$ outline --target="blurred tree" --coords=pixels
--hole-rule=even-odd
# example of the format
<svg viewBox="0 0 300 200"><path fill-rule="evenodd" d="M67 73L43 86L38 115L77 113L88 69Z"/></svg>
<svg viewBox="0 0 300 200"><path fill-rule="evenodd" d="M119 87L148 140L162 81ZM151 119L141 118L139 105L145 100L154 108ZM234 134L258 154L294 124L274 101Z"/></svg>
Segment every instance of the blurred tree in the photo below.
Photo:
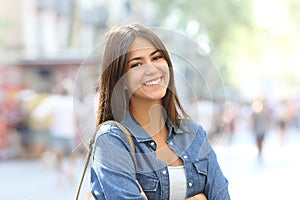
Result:
<svg viewBox="0 0 300 200"><path fill-rule="evenodd" d="M279 79L286 83L299 83L299 80L287 81L292 78L300 71L295 69L295 65L299 60L300 41L299 38L300 28L299 24L300 20L300 0L235 0L215 1L205 0L167 0L159 2L159 6L162 19L172 17L174 25L168 21L165 25L169 23L171 28L177 28L189 32L187 28L192 20L198 23L191 23L198 26L193 33L192 37L196 42L200 35L206 35L209 41L210 51L210 55L216 63L226 84L238 86L244 84L252 84L253 78L257 79L257 84L266 83L271 84Z"/></svg>
<svg viewBox="0 0 300 200"><path fill-rule="evenodd" d="M300 4L299 0L286 0L287 2L288 7L289 11L289 19L295 24L299 34L300 31L300 27L299 25L300 19Z"/></svg>
<svg viewBox="0 0 300 200"><path fill-rule="evenodd" d="M236 50L236 43L238 39L243 39L253 32L254 24L252 10L252 0L242 0L244 1L236 0L215 1L205 0L191 0L187 1L179 0L169 0L160 2L160 6L162 18L166 17L175 10L179 10L181 14L178 20L178 28L185 30L188 23L192 20L198 21L199 25L199 32L193 36L195 40L199 34L207 34L209 38L209 45L212 50L211 55L217 63L224 77L228 76L226 70L229 64L229 62L235 54ZM245 36L238 35L243 33Z"/></svg>

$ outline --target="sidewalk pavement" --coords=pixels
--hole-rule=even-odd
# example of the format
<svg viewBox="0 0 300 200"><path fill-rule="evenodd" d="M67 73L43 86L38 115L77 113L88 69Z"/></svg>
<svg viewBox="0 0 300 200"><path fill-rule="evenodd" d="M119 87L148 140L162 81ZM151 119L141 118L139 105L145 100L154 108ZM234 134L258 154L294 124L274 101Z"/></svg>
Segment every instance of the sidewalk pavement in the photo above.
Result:
<svg viewBox="0 0 300 200"><path fill-rule="evenodd" d="M54 163L51 163L50 160L24 160L20 159L14 160L0 161L0 199L3 200L73 200L75 196L76 191L79 181L79 176L81 175L84 164L84 159L83 158L79 160L77 165L75 169L76 173L76 177L72 177L67 173L62 173L58 174L54 167ZM82 190L82 194L86 193L89 185L88 180L89 171L87 173Z"/></svg>
<svg viewBox="0 0 300 200"><path fill-rule="evenodd" d="M289 130L285 142L281 141L277 132L276 131L272 131L266 135L264 148L262 157L257 157L257 150L254 144L254 138L252 134L246 131L240 132L236 135L232 143L229 147L219 145L215 147L216 153L223 172L229 181L229 192L230 190L232 200L263 200L270 199L274 200L289 199L299 199L299 188L298 180L300 180L300 157L300 134L299 130Z"/></svg>

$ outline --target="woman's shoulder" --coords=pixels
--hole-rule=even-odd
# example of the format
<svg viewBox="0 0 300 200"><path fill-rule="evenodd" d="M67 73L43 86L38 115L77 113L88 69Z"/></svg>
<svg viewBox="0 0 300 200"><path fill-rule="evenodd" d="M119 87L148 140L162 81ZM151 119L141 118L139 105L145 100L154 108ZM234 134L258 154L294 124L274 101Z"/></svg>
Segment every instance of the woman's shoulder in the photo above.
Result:
<svg viewBox="0 0 300 200"><path fill-rule="evenodd" d="M98 128L95 139L96 141L99 138L116 138L114 139L124 140L125 138L124 134L121 129L119 125L114 122L106 122L98 126Z"/></svg>
<svg viewBox="0 0 300 200"><path fill-rule="evenodd" d="M206 134L201 124L194 121L195 120L187 119L179 119L179 129L183 130L185 132L195 133L199 134L204 135Z"/></svg>
<svg viewBox="0 0 300 200"><path fill-rule="evenodd" d="M99 126L95 137L94 144L94 149L98 149L98 151L103 151L103 149L106 153L109 152L120 152L118 153L127 152L132 152L133 150L131 146L130 147L130 143L122 129L122 125L118 124L114 122L107 122L109 123L104 123Z"/></svg>

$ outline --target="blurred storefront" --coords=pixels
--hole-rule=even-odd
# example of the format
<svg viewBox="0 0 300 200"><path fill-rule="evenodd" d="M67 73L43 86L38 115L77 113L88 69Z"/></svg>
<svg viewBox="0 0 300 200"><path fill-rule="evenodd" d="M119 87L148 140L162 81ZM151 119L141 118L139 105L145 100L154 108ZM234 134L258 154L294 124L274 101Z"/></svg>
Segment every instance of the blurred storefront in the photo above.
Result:
<svg viewBox="0 0 300 200"><path fill-rule="evenodd" d="M5 158L14 157L22 151L20 148L20 135L19 130L23 120L25 119L30 126L36 126L33 128L38 128L37 125L30 122L30 117L29 113L44 99L51 94L55 92L55 88L62 80L67 79L75 82L76 77L78 70L83 63L82 59L39 59L35 60L24 60L14 63L4 65L0 65L0 108L1 112L0 117L0 158ZM87 70L94 70L95 63L85 61L84 65Z"/></svg>

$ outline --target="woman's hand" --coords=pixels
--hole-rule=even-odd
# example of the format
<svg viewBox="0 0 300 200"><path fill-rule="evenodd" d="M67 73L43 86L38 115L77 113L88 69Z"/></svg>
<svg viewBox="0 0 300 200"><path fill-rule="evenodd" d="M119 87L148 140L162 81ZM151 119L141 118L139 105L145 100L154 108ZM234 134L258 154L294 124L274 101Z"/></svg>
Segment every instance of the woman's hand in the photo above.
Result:
<svg viewBox="0 0 300 200"><path fill-rule="evenodd" d="M207 198L205 194L204 193L200 193L196 195L185 200L207 200Z"/></svg>

